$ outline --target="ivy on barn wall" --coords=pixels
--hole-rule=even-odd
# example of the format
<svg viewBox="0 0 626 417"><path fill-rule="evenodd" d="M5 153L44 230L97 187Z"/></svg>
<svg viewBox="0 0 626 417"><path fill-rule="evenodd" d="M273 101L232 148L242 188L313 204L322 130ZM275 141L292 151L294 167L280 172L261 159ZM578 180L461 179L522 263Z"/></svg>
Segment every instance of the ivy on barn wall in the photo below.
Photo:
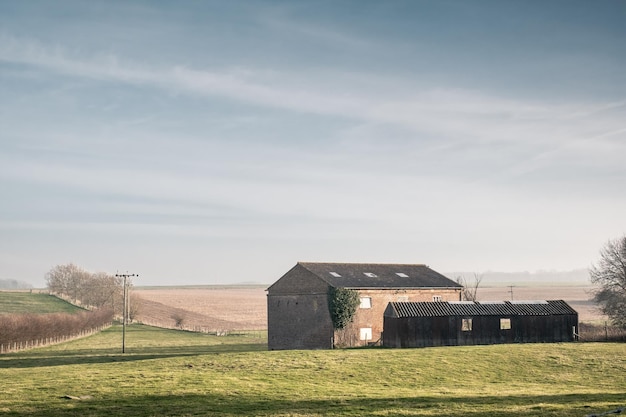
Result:
<svg viewBox="0 0 626 417"><path fill-rule="evenodd" d="M355 314L356 310L360 303L359 295L357 291L343 288L338 288L330 287L328 295L329 305L329 309L334 329L338 330L342 329L352 321Z"/></svg>

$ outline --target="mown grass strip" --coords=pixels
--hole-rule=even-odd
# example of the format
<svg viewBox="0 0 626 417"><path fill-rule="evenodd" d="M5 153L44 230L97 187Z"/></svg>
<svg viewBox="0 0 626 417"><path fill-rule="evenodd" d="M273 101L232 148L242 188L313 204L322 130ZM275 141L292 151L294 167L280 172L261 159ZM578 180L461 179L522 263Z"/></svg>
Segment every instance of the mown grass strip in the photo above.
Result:
<svg viewBox="0 0 626 417"><path fill-rule="evenodd" d="M84 310L54 296L42 293L18 292L14 292L0 291L0 314L21 314L30 313L34 314L57 313L72 313Z"/></svg>
<svg viewBox="0 0 626 417"><path fill-rule="evenodd" d="M362 349L323 351L266 351L266 346L260 339L243 336L220 337L129 325L127 336L127 354L120 354L121 328L115 327L95 336L62 345L0 357L0 416L108 416L121 415L144 416L225 416L248 415L271 416L514 416L580 416L626 405L626 344L533 344L396 350L388 349Z"/></svg>

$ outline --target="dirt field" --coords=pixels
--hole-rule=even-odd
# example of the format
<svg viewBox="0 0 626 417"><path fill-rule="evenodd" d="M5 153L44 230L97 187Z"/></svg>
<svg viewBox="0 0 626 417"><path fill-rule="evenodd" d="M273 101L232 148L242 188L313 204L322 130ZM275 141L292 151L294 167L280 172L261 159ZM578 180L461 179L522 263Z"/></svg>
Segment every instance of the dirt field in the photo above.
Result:
<svg viewBox="0 0 626 417"><path fill-rule="evenodd" d="M134 290L134 294L142 299L138 316L138 320L148 324L163 325L163 327L176 327L176 321L174 317L182 318L182 327L192 330L200 327L207 331L234 330L258 330L267 328L267 311L265 287L240 288L184 288L144 289Z"/></svg>
<svg viewBox="0 0 626 417"><path fill-rule="evenodd" d="M179 326L191 330L218 331L229 330L259 330L267 328L267 308L265 287L235 288L184 288L136 289L133 293L142 299L137 319L143 323L175 328L178 319L182 319ZM596 310L594 303L590 301L592 286L551 286L525 287L513 287L513 300L537 300L562 299L568 302L579 314L580 321L585 322L597 321L606 319ZM477 294L479 300L511 300L511 287L480 287Z"/></svg>

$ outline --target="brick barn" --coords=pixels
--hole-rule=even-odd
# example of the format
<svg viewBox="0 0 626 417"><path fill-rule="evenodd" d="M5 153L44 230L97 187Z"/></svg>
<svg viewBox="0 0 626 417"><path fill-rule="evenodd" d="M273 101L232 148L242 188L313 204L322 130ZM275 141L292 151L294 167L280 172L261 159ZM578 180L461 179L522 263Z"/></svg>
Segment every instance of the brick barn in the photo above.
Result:
<svg viewBox="0 0 626 417"><path fill-rule="evenodd" d="M461 299L461 285L424 265L418 264L368 264L346 263L312 263L300 262L267 289L268 321L268 346L269 350L292 349L330 349L336 346L360 346L381 342L384 312L390 302L403 301L452 301ZM350 289L358 292L361 301L352 323L342 330L334 330L328 306L328 294L331 287Z"/></svg>
<svg viewBox="0 0 626 417"><path fill-rule="evenodd" d="M576 340L578 332L578 313L563 300L553 301L528 301L474 302L470 301L454 302L391 302L384 313L384 330L383 345L387 347L417 347L515 343L550 342L567 342Z"/></svg>

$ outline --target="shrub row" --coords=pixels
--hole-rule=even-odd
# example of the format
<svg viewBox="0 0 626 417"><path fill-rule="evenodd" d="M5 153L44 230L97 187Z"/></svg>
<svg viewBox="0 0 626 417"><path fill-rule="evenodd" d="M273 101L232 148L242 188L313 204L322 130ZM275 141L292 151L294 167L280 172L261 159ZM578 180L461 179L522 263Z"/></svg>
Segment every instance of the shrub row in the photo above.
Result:
<svg viewBox="0 0 626 417"><path fill-rule="evenodd" d="M86 311L74 314L64 313L36 314L8 314L0 315L0 353L4 353L29 348L62 342L72 338L80 337L100 330L111 325L114 313L110 310L100 309L93 311Z"/></svg>
<svg viewBox="0 0 626 417"><path fill-rule="evenodd" d="M586 342L598 341L619 342L626 342L626 329L610 325L609 324L601 325L592 324L583 322L579 324L580 340Z"/></svg>

